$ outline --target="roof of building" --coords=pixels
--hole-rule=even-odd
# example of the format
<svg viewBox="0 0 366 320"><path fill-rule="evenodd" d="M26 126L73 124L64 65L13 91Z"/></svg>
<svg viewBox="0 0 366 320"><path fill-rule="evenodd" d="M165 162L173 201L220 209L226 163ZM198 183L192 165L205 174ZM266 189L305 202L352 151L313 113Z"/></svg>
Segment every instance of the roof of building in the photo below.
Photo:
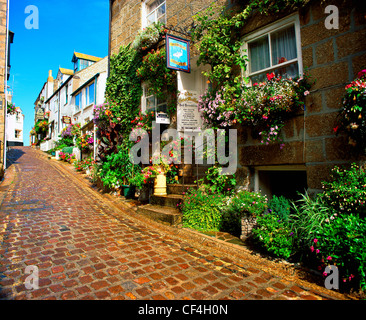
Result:
<svg viewBox="0 0 366 320"><path fill-rule="evenodd" d="M74 71L69 69L63 68L59 68L59 71L63 74L69 75L73 75L74 73Z"/></svg>
<svg viewBox="0 0 366 320"><path fill-rule="evenodd" d="M86 54L76 52L75 51L72 59L72 62L76 61L75 60L75 58L88 60L93 61L100 61L102 58L97 57Z"/></svg>

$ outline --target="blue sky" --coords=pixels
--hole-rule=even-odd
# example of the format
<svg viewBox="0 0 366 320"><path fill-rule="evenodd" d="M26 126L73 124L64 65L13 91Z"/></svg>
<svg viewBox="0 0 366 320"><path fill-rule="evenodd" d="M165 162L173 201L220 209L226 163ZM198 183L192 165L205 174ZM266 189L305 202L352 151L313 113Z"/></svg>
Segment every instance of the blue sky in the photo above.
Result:
<svg viewBox="0 0 366 320"><path fill-rule="evenodd" d="M73 69L71 61L74 51L101 57L108 56L108 36L109 0L10 0L10 30L15 33L10 56L11 69L8 84L13 90L13 101L15 105L20 107L25 115L24 132L24 144L29 146L29 133L34 124L34 103L48 76L48 71L52 69L52 74L55 79L59 67ZM32 12L25 14L25 8L30 5L38 7L39 17L39 29L26 29L25 22Z"/></svg>

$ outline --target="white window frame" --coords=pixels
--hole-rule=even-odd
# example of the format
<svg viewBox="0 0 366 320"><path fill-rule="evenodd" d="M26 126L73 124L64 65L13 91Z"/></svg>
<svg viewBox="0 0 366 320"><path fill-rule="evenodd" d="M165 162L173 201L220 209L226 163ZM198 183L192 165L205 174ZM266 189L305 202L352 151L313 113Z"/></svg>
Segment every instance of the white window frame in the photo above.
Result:
<svg viewBox="0 0 366 320"><path fill-rule="evenodd" d="M82 108L82 92L80 91L79 93L75 95L75 108L76 112L80 111ZM76 105L76 97L79 96L79 105Z"/></svg>
<svg viewBox="0 0 366 320"><path fill-rule="evenodd" d="M141 112L144 114L146 114L147 108L146 100L149 98L154 97L154 106L153 110L151 108L151 112L152 110L156 115L156 112L159 106L166 105L167 105L167 100L166 100L163 102L158 104L158 100L156 96L154 95L147 95L148 89L148 87L146 83L142 84L143 93L141 99Z"/></svg>
<svg viewBox="0 0 366 320"><path fill-rule="evenodd" d="M142 11L142 28L149 26L147 18L147 16L152 13L148 13L148 7L156 0L146 0L143 2ZM164 24L166 24L167 19L167 15L166 11L167 9L167 5L166 0L164 2L160 4L157 8L155 8L152 12L155 12L154 22L156 22L158 21L157 16L156 14L158 9L163 5L165 4L165 19Z"/></svg>
<svg viewBox="0 0 366 320"><path fill-rule="evenodd" d="M250 77L266 72L270 72L278 68L287 66L297 62L298 66L299 75L302 76L303 74L302 52L301 41L300 24L299 15L296 13L277 21L263 28L254 31L246 35L242 39L243 44L241 48L243 54L249 55L249 48L248 44L257 40L265 36L278 31L287 27L294 25L295 29L296 45L297 54L297 58L260 70L250 73L250 59L247 64L247 68L242 74L243 78L246 77ZM269 35L270 62L272 65L272 58L271 39Z"/></svg>
<svg viewBox="0 0 366 320"><path fill-rule="evenodd" d="M86 96L85 94L86 100L86 106L88 106L92 104L95 104L95 91L96 89L95 82L92 83L85 88L85 90ZM90 102L90 91L89 93L90 88L93 84L94 86L93 100L94 101Z"/></svg>

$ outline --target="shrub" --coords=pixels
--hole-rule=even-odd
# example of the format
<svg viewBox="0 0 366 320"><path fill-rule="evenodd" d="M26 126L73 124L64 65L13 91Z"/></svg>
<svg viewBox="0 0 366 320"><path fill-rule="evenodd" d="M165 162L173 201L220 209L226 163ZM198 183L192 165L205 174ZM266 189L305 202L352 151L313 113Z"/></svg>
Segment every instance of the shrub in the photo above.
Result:
<svg viewBox="0 0 366 320"><path fill-rule="evenodd" d="M246 216L251 216L255 217L259 216L263 214L267 208L267 200L266 196L262 196L259 192L254 192L246 190L240 190L232 197L230 199L228 203L228 211L234 212L238 213L241 217Z"/></svg>
<svg viewBox="0 0 366 320"><path fill-rule="evenodd" d="M182 217L183 226L186 227L202 231L219 231L221 223L222 214L225 204L224 202L225 196L218 194L206 194L203 190L199 189L199 190L190 189L184 197L182 207L183 219Z"/></svg>
<svg viewBox="0 0 366 320"><path fill-rule="evenodd" d="M257 218L257 224L256 228L252 230L253 239L263 247L269 252L279 257L287 259L292 255L293 251L293 233L288 223L280 218L278 214L272 213L267 213Z"/></svg>
<svg viewBox="0 0 366 320"><path fill-rule="evenodd" d="M324 223L328 219L334 214L333 210L326 205L323 195L319 194L312 199L306 192L299 201L293 204L294 212L291 216L290 224L294 233L294 243L298 252L302 252L309 247L316 234L321 231Z"/></svg>
<svg viewBox="0 0 366 320"><path fill-rule="evenodd" d="M235 175L231 176L221 174L222 168L215 165L215 166L211 167L207 170L204 178L199 180L200 185L209 192L213 193L228 194L226 195L232 194L236 185Z"/></svg>
<svg viewBox="0 0 366 320"><path fill-rule="evenodd" d="M64 147L62 150L63 153L72 154L73 152L73 148L75 147L70 146L72 147Z"/></svg>
<svg viewBox="0 0 366 320"><path fill-rule="evenodd" d="M345 214L343 213L326 221L321 230L317 232L310 250L316 254L321 264L318 269L322 269L327 265L336 265L339 269L339 273L342 280L340 284L361 288L366 291L366 220L361 218L356 214Z"/></svg>
<svg viewBox="0 0 366 320"><path fill-rule="evenodd" d="M248 218L252 220L259 216L263 214L267 207L267 198L259 193L245 190L239 191L233 196L228 200L226 208L222 218L221 229L223 231L225 231L237 236L241 235L241 219L244 217Z"/></svg>
<svg viewBox="0 0 366 320"><path fill-rule="evenodd" d="M353 163L350 169L342 169L336 166L331 170L331 182L323 182L323 185L326 203L336 211L348 213L359 213L364 216L366 212L366 174L365 169L360 167Z"/></svg>
<svg viewBox="0 0 366 320"><path fill-rule="evenodd" d="M268 208L270 212L274 212L279 218L279 219L287 221L288 220L291 213L291 210L292 206L290 200L282 196L278 197L274 194L271 200L270 200L268 204Z"/></svg>

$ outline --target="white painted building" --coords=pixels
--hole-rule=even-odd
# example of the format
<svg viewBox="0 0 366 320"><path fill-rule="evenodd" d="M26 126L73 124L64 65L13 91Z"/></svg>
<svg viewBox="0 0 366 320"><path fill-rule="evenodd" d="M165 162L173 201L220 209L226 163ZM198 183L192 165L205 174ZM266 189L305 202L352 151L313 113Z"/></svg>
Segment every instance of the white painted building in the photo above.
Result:
<svg viewBox="0 0 366 320"><path fill-rule="evenodd" d="M7 125L6 136L7 146L22 146L24 145L23 140L24 132L23 128L24 122L24 115L20 107L16 107L16 113L14 114L7 114L7 120L6 118Z"/></svg>
<svg viewBox="0 0 366 320"><path fill-rule="evenodd" d="M108 72L108 57L101 58L74 52L72 60L74 66L74 70L59 68L54 87L52 94L47 97L44 102L44 110L49 116L49 123L48 140L41 144L41 150L46 151L54 147L55 143L59 138L62 129L68 126L67 118L74 124L80 123L82 130L94 131L94 126L92 122L93 116L93 108L95 104L100 104L104 103L104 96Z"/></svg>

